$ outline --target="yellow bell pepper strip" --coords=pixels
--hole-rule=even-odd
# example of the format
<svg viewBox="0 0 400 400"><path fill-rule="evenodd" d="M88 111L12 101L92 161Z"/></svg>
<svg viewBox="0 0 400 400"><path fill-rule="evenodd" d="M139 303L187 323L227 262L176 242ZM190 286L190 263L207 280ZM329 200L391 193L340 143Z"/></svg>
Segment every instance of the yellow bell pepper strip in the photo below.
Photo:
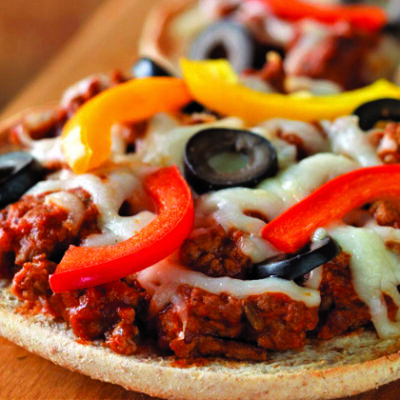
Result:
<svg viewBox="0 0 400 400"><path fill-rule="evenodd" d="M96 96L81 106L64 127L62 133L62 145L67 162L76 174L82 173L99 166L109 158L111 151L111 126L118 122L134 122L149 118L157 112L178 110L191 101L191 97L184 83L180 79L167 77L157 77L132 80L109 89Z"/></svg>
<svg viewBox="0 0 400 400"><path fill-rule="evenodd" d="M212 110L224 115L240 117L250 124L256 124L271 118L283 118L306 121L307 122L325 119L334 119L340 116L351 114L358 106L367 102L381 98L393 98L400 99L400 87L384 80L380 80L364 88L339 94L322 96L301 96L259 92L240 84L238 78L228 62L224 60L198 61L190 61L182 58L181 63L184 80L195 100Z"/></svg>
<svg viewBox="0 0 400 400"><path fill-rule="evenodd" d="M70 246L57 268L54 274L50 276L50 287L55 292L61 292L85 288L103 284L120 279L154 264L177 250L192 229L194 214L193 201L190 189L176 166L172 166L158 170L148 176L144 183L145 189L153 201L157 209L157 216L147 225L129 239L114 245L99 247L80 247Z"/></svg>
<svg viewBox="0 0 400 400"><path fill-rule="evenodd" d="M310 241L312 235L316 229L324 227L344 217L348 212L373 200L383 197L400 197L400 165L383 165L363 168L344 174L331 180L317 189L307 197L287 210L264 227L261 235L280 250L287 253L294 253Z"/></svg>
<svg viewBox="0 0 400 400"><path fill-rule="evenodd" d="M357 28L374 32L380 30L387 22L387 16L385 12L381 7L357 4L346 4L342 5L338 4L314 4L308 1L298 0L244 0L247 2L260 3L265 5L274 15L286 20L295 21L306 19L313 19L326 24L333 24L340 21L345 21Z"/></svg>

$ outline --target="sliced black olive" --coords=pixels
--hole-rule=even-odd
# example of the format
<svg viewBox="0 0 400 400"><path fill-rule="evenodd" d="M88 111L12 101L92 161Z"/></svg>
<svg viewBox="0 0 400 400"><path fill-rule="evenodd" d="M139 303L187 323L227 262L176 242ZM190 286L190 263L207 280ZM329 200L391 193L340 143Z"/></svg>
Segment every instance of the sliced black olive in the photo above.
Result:
<svg viewBox="0 0 400 400"><path fill-rule="evenodd" d="M221 128L210 128L199 132L190 139L186 146L184 156L184 171L186 179L197 193L204 193L208 191L238 186L253 187L267 177L275 175L278 170L277 154L272 144L266 139L249 131ZM233 165L228 165L231 158Z"/></svg>
<svg viewBox="0 0 400 400"><path fill-rule="evenodd" d="M182 109L183 114L187 114L202 113L206 111L206 108L201 104L195 101L192 101Z"/></svg>
<svg viewBox="0 0 400 400"><path fill-rule="evenodd" d="M340 248L336 242L330 237L328 236L317 242L313 243L304 251L297 254L288 254L280 255L267 259L260 263L254 265L254 276L259 279L265 278L270 276L274 276L290 280L295 280L308 273L319 266L331 260L339 254Z"/></svg>
<svg viewBox="0 0 400 400"><path fill-rule="evenodd" d="M39 181L41 180L44 174L44 170L40 163L28 153L22 152L13 152L0 155L0 209L16 201L30 188Z"/></svg>
<svg viewBox="0 0 400 400"><path fill-rule="evenodd" d="M397 18L399 19L388 22L383 28L383 32L386 33L387 33L400 38L400 17Z"/></svg>
<svg viewBox="0 0 400 400"><path fill-rule="evenodd" d="M189 58L197 60L212 59L228 59L235 71L240 72L249 68L261 68L265 62L265 51L260 51L260 47L255 40L250 32L245 26L227 19L213 23L203 30L194 41L189 52Z"/></svg>
<svg viewBox="0 0 400 400"><path fill-rule="evenodd" d="M372 101L365 103L357 108L353 113L359 117L359 125L362 130L368 130L373 128L378 121L385 120L389 120L393 121L398 122L400 121L400 100L388 98L381 99Z"/></svg>
<svg viewBox="0 0 400 400"><path fill-rule="evenodd" d="M160 77L171 76L173 75L158 63L151 59L146 57L142 57L136 62L132 68L132 73L133 77L137 78L156 77Z"/></svg>

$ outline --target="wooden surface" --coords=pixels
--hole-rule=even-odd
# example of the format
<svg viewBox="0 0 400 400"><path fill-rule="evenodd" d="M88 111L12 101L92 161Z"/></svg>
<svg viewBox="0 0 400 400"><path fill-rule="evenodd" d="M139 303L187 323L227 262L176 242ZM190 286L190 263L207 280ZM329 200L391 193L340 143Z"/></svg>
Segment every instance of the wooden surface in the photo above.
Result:
<svg viewBox="0 0 400 400"><path fill-rule="evenodd" d="M114 68L128 69L136 55L136 42L146 12L157 0L108 0L98 11L88 23L49 66L7 107L0 118L4 118L32 105L40 105L56 100L65 87L84 76L96 72L108 71ZM120 387L92 380L82 375L65 370L12 344L4 339L0 339L0 400L45 400L49 399L82 400L122 399L127 400L151 400L148 396L126 391ZM400 400L400 381L381 388L359 395L346 398L346 400Z"/></svg>

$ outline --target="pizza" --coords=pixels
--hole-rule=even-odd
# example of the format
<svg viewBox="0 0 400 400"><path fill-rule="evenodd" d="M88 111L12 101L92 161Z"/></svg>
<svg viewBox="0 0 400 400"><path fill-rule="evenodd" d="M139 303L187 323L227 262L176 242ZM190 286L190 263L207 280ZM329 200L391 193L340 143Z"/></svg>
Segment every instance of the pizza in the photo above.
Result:
<svg viewBox="0 0 400 400"><path fill-rule="evenodd" d="M252 399L256 398L327 399L359 393L400 378L399 270L400 238L400 87L384 79L356 89L322 96L307 92L291 94L254 89L225 60L181 62L183 79L174 77L160 64L145 57L134 64L134 78L118 73L90 76L66 90L58 106L28 111L2 124L3 151L0 157L0 280L0 335L60 365L96 378L155 396L180 399Z"/></svg>

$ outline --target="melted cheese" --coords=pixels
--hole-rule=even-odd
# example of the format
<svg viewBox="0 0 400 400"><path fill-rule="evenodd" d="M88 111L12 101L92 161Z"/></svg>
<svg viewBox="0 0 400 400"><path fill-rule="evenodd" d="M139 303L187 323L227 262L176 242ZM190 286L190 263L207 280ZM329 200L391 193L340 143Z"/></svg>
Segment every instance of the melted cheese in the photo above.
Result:
<svg viewBox="0 0 400 400"><path fill-rule="evenodd" d="M327 153L322 153L311 156L279 173L276 177L268 179L261 183L258 187L281 198L284 203L286 208L301 200L324 183L333 178L340 175L358 168L358 164L343 156Z"/></svg>
<svg viewBox="0 0 400 400"><path fill-rule="evenodd" d="M53 192L46 196L46 201L55 202L68 211L74 220L78 221L84 210L78 198L65 190L76 188L82 188L90 194L93 202L99 210L99 218L98 223L102 233L88 236L81 246L98 246L114 244L130 238L135 232L141 229L154 218L154 214L148 211L143 211L133 216L123 217L119 215L119 210L124 201L132 198L134 194L142 191L140 181L132 172L130 168L122 166L105 173L105 177L100 177L93 174L76 175L69 171L65 170L44 181L40 182L27 193L35 196L42 193Z"/></svg>
<svg viewBox="0 0 400 400"><path fill-rule="evenodd" d="M282 279L271 277L259 280L248 281L244 281L227 277L215 278L209 277L199 272L186 269L176 264L170 260L163 260L163 261L138 273L136 278L146 291L152 295L152 301L158 311L168 304L178 301L176 293L179 286L186 285L199 288L213 294L217 294L226 293L236 298L241 299L251 296L267 293L286 293L292 300L304 302L309 307L314 307L319 305L320 301L320 296L318 291L298 286L294 282Z"/></svg>
<svg viewBox="0 0 400 400"><path fill-rule="evenodd" d="M387 307L383 295L386 294L390 296L398 307L400 307L400 297L397 287L400 283L400 259L387 249L381 237L375 232L369 229L363 228L356 228L348 226L341 226L329 230L330 235L339 243L343 250L351 254L351 269L354 288L361 300L367 304L371 313L372 321L377 331L378 335L382 338L396 337L400 335L400 315L399 311L395 322L389 321Z"/></svg>
<svg viewBox="0 0 400 400"><path fill-rule="evenodd" d="M376 153L376 149L370 143L367 135L358 127L358 117L353 116L339 118L332 123L324 122L325 128L331 142L333 152L346 155L355 160L363 167L383 164Z"/></svg>
<svg viewBox="0 0 400 400"><path fill-rule="evenodd" d="M330 149L328 141L314 125L306 122L283 119L275 118L277 119L270 119L259 126L265 129L264 133L260 133L272 141L281 134L292 134L299 138L303 143L305 148L310 155L319 152L324 152Z"/></svg>

